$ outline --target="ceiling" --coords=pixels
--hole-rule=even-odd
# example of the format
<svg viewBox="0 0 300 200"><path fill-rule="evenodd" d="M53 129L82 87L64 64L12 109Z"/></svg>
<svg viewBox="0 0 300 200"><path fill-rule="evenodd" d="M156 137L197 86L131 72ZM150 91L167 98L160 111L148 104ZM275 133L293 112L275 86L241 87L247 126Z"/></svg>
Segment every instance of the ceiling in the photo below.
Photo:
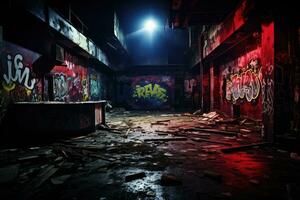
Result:
<svg viewBox="0 0 300 200"><path fill-rule="evenodd" d="M149 17L153 17L163 26L168 25L172 28L187 28L188 26L201 25L207 25L219 23L222 20L236 7L239 0L93 0L77 1L67 0L63 1L59 0L49 0L50 3L65 10L70 6L72 10L81 20L87 26L87 34L96 41L99 42L103 41L102 37L106 35L106 28L109 24L106 16L113 10L117 11L121 26L125 34L129 34L141 28L142 21Z"/></svg>
<svg viewBox="0 0 300 200"><path fill-rule="evenodd" d="M173 28L185 28L189 26L200 25L209 25L219 23L237 6L239 0L171 0L170 8L169 21L169 26Z"/></svg>

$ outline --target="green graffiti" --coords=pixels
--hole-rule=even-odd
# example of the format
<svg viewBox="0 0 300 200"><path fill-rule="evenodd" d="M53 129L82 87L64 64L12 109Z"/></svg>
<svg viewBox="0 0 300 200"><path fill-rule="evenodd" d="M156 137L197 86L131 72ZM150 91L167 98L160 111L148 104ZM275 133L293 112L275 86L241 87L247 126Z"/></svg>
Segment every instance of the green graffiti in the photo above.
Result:
<svg viewBox="0 0 300 200"><path fill-rule="evenodd" d="M136 98L140 99L141 98L156 98L163 102L166 102L168 98L167 94L167 90L163 88L160 85L156 84L152 85L151 83L144 86L136 85L136 87L134 91L133 97Z"/></svg>

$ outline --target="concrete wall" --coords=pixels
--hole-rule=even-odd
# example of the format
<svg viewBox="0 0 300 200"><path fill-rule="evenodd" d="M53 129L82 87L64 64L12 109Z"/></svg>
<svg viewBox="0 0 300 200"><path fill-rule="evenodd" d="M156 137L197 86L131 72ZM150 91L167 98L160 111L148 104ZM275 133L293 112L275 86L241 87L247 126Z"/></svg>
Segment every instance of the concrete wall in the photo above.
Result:
<svg viewBox="0 0 300 200"><path fill-rule="evenodd" d="M200 77L197 71L189 72L185 65L178 66L148 66L128 67L128 70L117 74L116 99L117 106L123 106L129 109L140 109L169 110L178 109L185 110L189 109L194 110L200 107L200 86L199 81Z"/></svg>
<svg viewBox="0 0 300 200"><path fill-rule="evenodd" d="M220 72L215 84L215 93L221 98L215 100L220 102L220 109L225 112L229 114L233 115L233 106L235 105L240 108L240 115L245 116L256 119L262 119L262 89L261 58L261 50L259 46L255 50L249 51L235 59L220 65Z"/></svg>
<svg viewBox="0 0 300 200"><path fill-rule="evenodd" d="M105 76L95 69L91 67L86 64L80 62L80 61L76 56L66 53L65 60L63 65L58 65L54 66L50 73L46 75L47 77L45 84L45 92L48 93L48 100L72 102L76 102L93 100L96 101L106 97L105 92Z"/></svg>
<svg viewBox="0 0 300 200"><path fill-rule="evenodd" d="M35 65L36 62L41 55L28 49L22 47L9 42L5 42L4 46L1 50L1 89L1 97L4 98L4 96L9 97L7 101L18 102L22 101L27 102L36 102L46 100L54 101L77 102L93 100L99 100L106 97L106 77L97 70L80 61L76 56L66 53L63 65L58 65L54 66L49 73L43 74L37 74L38 68L44 67L40 65Z"/></svg>
<svg viewBox="0 0 300 200"><path fill-rule="evenodd" d="M148 109L169 109L173 107L174 101L174 77L170 76L146 75L148 76L138 76L128 77L122 76L118 78L118 83L119 81L118 88L119 88L118 93L118 100L120 100L128 106L133 109L139 109L143 110Z"/></svg>
<svg viewBox="0 0 300 200"><path fill-rule="evenodd" d="M14 44L8 42L4 42L3 48L0 50L1 54L1 65L0 69L1 79L1 84L0 88L2 101L4 101L3 98L7 97L6 101L30 101L34 102L42 100L42 94L43 90L42 85L42 77L34 73L34 68L33 66L35 62L41 55L37 53Z"/></svg>

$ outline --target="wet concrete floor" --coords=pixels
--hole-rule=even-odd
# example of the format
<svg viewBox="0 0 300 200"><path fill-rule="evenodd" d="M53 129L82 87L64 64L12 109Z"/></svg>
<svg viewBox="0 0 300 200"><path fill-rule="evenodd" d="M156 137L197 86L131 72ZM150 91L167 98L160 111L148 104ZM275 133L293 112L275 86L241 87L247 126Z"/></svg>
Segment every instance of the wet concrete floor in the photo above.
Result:
<svg viewBox="0 0 300 200"><path fill-rule="evenodd" d="M267 199L300 199L300 161L298 155L271 145L256 146L239 151L228 153L223 153L222 149L261 142L260 121L246 120L242 119L234 120L215 113L204 115L146 112L133 112L121 111L107 114L107 126L90 134L57 141L53 143L41 146L37 145L18 148L5 148L0 151L0 199L90 199L171 199Z"/></svg>

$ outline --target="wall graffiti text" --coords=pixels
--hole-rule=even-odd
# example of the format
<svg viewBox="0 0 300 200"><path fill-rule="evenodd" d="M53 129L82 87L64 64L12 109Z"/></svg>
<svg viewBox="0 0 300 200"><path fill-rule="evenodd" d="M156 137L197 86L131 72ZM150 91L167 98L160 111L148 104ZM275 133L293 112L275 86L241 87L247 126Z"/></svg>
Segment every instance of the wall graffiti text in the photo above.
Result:
<svg viewBox="0 0 300 200"><path fill-rule="evenodd" d="M261 86L260 76L261 72L260 68L258 65L258 60L252 60L244 71L233 74L231 74L229 78L226 81L226 100L235 102L239 99L244 99L244 98L249 102L258 98L259 94L260 94Z"/></svg>
<svg viewBox="0 0 300 200"><path fill-rule="evenodd" d="M143 98L155 98L162 102L166 102L168 99L167 92L168 91L160 86L161 85L156 84L152 84L150 83L144 86L136 85L134 90L133 97L138 99Z"/></svg>
<svg viewBox="0 0 300 200"><path fill-rule="evenodd" d="M274 68L273 65L269 64L266 66L267 70L266 73L262 82L262 91L263 109L263 113L267 114L268 116L272 116L273 112L273 105L274 87L274 82L272 78L273 68Z"/></svg>
<svg viewBox="0 0 300 200"><path fill-rule="evenodd" d="M8 92L16 88L16 83L17 83L25 87L30 92L34 87L37 81L36 79L35 79L30 76L30 68L26 66L22 63L24 57L20 54L15 54L17 55L13 56L9 54L7 56L7 74L3 74L3 80L4 78L3 87Z"/></svg>

